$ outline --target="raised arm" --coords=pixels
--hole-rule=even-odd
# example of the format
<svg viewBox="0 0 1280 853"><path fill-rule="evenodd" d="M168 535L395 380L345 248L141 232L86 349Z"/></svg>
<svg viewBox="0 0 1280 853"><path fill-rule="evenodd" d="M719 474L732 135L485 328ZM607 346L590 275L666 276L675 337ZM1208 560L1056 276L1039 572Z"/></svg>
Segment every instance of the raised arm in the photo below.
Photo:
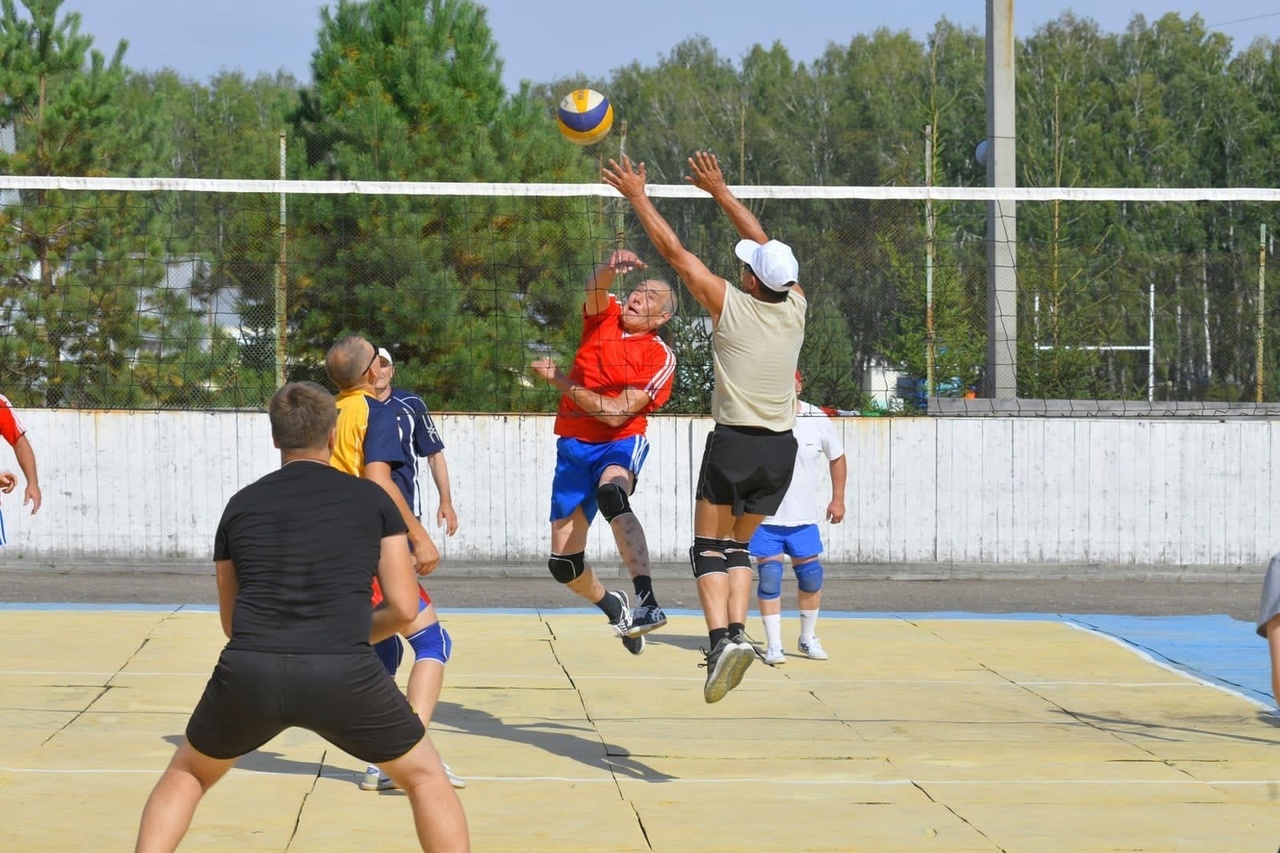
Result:
<svg viewBox="0 0 1280 853"><path fill-rule="evenodd" d="M588 316L603 312L608 305L610 288L617 276L635 270L643 270L648 266L630 250L620 249L614 251L606 262L599 264L585 282L585 297L584 310Z"/></svg>
<svg viewBox="0 0 1280 853"><path fill-rule="evenodd" d="M685 177L686 182L690 183L711 195L731 221L741 238L753 240L759 243L766 243L768 238L757 218L741 201L734 196L725 181L716 155L703 151L697 151L688 160L691 174Z"/></svg>
<svg viewBox="0 0 1280 853"><path fill-rule="evenodd" d="M727 282L713 273L694 255L685 249L672 228L661 215L645 193L646 175L644 162L634 168L630 158L624 155L621 164L612 159L602 170L602 181L614 188L630 202L640 222L659 253L675 270L696 301L711 313L713 322L717 321L723 307Z"/></svg>

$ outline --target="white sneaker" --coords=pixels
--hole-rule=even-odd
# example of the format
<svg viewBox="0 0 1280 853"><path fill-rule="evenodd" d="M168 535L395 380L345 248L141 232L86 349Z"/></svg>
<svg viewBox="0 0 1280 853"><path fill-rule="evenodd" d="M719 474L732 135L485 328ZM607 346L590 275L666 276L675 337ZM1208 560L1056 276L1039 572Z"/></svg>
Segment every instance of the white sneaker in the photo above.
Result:
<svg viewBox="0 0 1280 853"><path fill-rule="evenodd" d="M462 789L467 787L467 782L464 778L457 775L452 770L450 766L442 761L444 770L453 788L458 789Z"/></svg>
<svg viewBox="0 0 1280 853"><path fill-rule="evenodd" d="M764 662L769 665L774 666L784 664L786 661L785 653L781 647L768 647L765 652L764 658Z"/></svg>
<svg viewBox="0 0 1280 853"><path fill-rule="evenodd" d="M829 659L829 655L824 650L819 639L816 637L800 637L798 644L798 650L811 659L818 660L825 660Z"/></svg>
<svg viewBox="0 0 1280 853"><path fill-rule="evenodd" d="M390 790L396 787L395 783L375 766L369 764L359 786L361 790L370 791L377 791Z"/></svg>

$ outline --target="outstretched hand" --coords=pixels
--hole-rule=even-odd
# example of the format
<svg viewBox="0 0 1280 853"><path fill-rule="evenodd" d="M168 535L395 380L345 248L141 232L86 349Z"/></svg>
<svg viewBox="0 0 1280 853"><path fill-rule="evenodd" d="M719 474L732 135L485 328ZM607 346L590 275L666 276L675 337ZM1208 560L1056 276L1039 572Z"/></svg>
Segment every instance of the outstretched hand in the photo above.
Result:
<svg viewBox="0 0 1280 853"><path fill-rule="evenodd" d="M634 253L626 249L617 249L610 256L605 265L615 274L620 275L633 271L646 269L647 265Z"/></svg>
<svg viewBox="0 0 1280 853"><path fill-rule="evenodd" d="M713 195L716 190L727 186L716 155L700 150L687 159L692 174L685 176L685 181Z"/></svg>
<svg viewBox="0 0 1280 853"><path fill-rule="evenodd" d="M637 170L628 156L623 155L621 164L611 158L606 166L602 167L602 182L614 187L622 195L630 201L643 196L647 178L644 162L639 162Z"/></svg>

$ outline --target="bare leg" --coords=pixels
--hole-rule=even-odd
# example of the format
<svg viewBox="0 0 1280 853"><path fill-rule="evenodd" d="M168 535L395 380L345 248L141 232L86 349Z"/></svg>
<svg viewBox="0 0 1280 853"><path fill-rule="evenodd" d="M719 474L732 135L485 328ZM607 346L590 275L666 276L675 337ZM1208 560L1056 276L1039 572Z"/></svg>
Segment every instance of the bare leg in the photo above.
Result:
<svg viewBox="0 0 1280 853"><path fill-rule="evenodd" d="M1273 698L1280 704L1280 613L1269 620L1266 627L1270 658L1273 693Z"/></svg>
<svg viewBox="0 0 1280 853"><path fill-rule="evenodd" d="M650 561L646 538L642 525L634 513L630 512L616 517L610 524L620 555L627 567L631 577L650 575ZM634 479L631 472L619 466L608 466L602 475L601 483L610 482L615 483L628 493L634 488Z"/></svg>
<svg viewBox="0 0 1280 853"><path fill-rule="evenodd" d="M392 761L378 765L408 796L418 839L423 851L434 853L463 853L470 850L468 826L463 808L446 775L439 756L429 737L424 737L410 752Z"/></svg>
<svg viewBox="0 0 1280 853"><path fill-rule="evenodd" d="M579 506L569 518L552 521L551 549L554 554L569 554L581 552L585 549L589 525L583 512ZM600 601L605 594L605 590L593 569L587 564L585 572L565 586L592 604Z"/></svg>
<svg viewBox="0 0 1280 853"><path fill-rule="evenodd" d="M199 752L184 739L148 798L143 810L134 853L168 853L175 850L186 833L195 810L204 793L230 770L237 759L214 759Z"/></svg>
<svg viewBox="0 0 1280 853"><path fill-rule="evenodd" d="M750 567L730 569L728 575L728 593L727 608L729 621L746 625L751 599L753 573Z"/></svg>
<svg viewBox="0 0 1280 853"><path fill-rule="evenodd" d="M697 578L698 593L708 631L727 628L729 621L730 582L727 573L714 572ZM694 524L695 537L706 537L716 539L728 538L732 533L734 520L731 506L713 504L705 499L698 499L695 505Z"/></svg>
<svg viewBox="0 0 1280 853"><path fill-rule="evenodd" d="M751 598L751 591L753 574L751 568L747 567L731 569L729 573L729 586L728 613L730 622L746 624ZM757 514L745 514L733 520L732 540L744 543L749 542L765 516Z"/></svg>
<svg viewBox="0 0 1280 853"><path fill-rule="evenodd" d="M406 691L406 695L411 706L421 719L425 728L429 726L442 689L445 666L440 661L432 659L415 660L411 668ZM420 611L417 617L403 633L406 638L439 621L433 604Z"/></svg>
<svg viewBox="0 0 1280 853"><path fill-rule="evenodd" d="M706 624L709 631L727 628L729 620L728 615L729 579L727 574L718 572L705 575L697 579L697 589Z"/></svg>

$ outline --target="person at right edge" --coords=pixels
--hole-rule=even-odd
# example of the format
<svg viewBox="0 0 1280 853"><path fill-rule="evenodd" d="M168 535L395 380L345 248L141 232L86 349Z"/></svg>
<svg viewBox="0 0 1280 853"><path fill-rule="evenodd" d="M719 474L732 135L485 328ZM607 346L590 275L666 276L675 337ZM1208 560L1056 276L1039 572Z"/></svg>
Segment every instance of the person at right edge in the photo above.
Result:
<svg viewBox="0 0 1280 853"><path fill-rule="evenodd" d="M687 250L645 193L646 175L643 161L636 168L627 156L602 168L602 179L626 198L658 251L676 272L691 294L711 315L714 382L711 405L714 427L706 442L698 479L690 559L709 636L709 650L705 651L704 701L716 703L738 685L759 653L744 633L754 578L747 544L763 519L777 511L791 480L798 445L792 433L796 414L795 374L804 336L807 301L798 283L798 264L790 247L767 236L756 217L730 192L714 154L698 151L688 161L692 173L685 180L712 195L741 236L734 253L743 262L740 290L709 270L700 259Z"/></svg>

